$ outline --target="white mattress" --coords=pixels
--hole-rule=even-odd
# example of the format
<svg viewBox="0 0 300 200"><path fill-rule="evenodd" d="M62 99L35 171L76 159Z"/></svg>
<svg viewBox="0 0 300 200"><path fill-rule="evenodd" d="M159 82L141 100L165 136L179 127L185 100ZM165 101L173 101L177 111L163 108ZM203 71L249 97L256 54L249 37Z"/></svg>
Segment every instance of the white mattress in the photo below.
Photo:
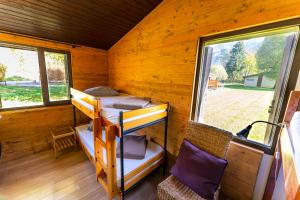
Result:
<svg viewBox="0 0 300 200"><path fill-rule="evenodd" d="M296 111L298 112L295 112L290 122L289 130L290 136L291 136L294 150L294 155L295 165L298 177L298 180L300 180L300 143L300 111Z"/></svg>
<svg viewBox="0 0 300 200"><path fill-rule="evenodd" d="M163 152L163 148L159 145L153 142L149 141L148 142L148 143L146 151L145 158L141 160L131 159L124 159L124 174L125 176L135 169L142 165L159 154ZM88 125L84 125L76 127L76 133L80 139L82 143L86 148L92 157L94 157L94 139L93 132L87 130ZM117 173L118 183L119 185L120 177L121 177L120 173L120 160L121 159L117 158ZM103 157L105 164L106 162L106 152L107 151L103 150ZM151 165L147 167L150 167L155 164L157 163L155 162ZM117 141L118 143L119 139L117 136ZM105 137L102 139L105 141ZM101 134L103 135L105 136L105 134Z"/></svg>
<svg viewBox="0 0 300 200"><path fill-rule="evenodd" d="M112 108L110 107L102 107L100 111L102 116L109 120L111 122L115 124L119 124L119 119L120 113L121 111L125 112L130 110ZM157 111L156 111L148 113L134 117L131 118L123 121L125 122L123 123L127 122L143 118L160 113L165 112L165 110L159 110ZM93 111L94 110L93 106L87 103L80 99L76 99L76 101L91 111ZM152 104L150 103L147 107L155 106L157 104ZM116 98L118 97L113 97Z"/></svg>
<svg viewBox="0 0 300 200"><path fill-rule="evenodd" d="M290 122L290 131L294 145L294 146L299 145L300 145L300 111L296 111L298 112L295 112Z"/></svg>

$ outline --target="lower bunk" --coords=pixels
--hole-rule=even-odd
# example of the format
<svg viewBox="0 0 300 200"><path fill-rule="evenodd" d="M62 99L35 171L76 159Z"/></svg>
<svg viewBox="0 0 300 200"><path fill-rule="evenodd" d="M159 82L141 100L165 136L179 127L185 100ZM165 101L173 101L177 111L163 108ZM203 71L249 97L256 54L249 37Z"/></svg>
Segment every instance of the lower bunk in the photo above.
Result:
<svg viewBox="0 0 300 200"><path fill-rule="evenodd" d="M159 145L151 140L147 140L147 143L145 157L142 159L123 159L124 163L123 165L124 167L124 190L126 191L137 183L142 179L148 174L159 167L164 163L164 149ZM97 163L95 156L95 136L93 131L88 130L89 123L85 125L77 126L76 129L76 135L79 142L83 150L87 155L90 160L96 165ZM111 194L109 198L121 192L121 182L122 178L121 171L121 160L115 156L113 156L116 161L116 165L115 169L116 173L115 193ZM101 165L107 165L107 153L105 148L103 148L100 153L102 154L104 163ZM105 128L102 131L102 138L103 142L106 142L106 137ZM116 144L120 142L120 138L115 135L115 140ZM134 132L130 134L135 134ZM105 189L109 190L108 188Z"/></svg>

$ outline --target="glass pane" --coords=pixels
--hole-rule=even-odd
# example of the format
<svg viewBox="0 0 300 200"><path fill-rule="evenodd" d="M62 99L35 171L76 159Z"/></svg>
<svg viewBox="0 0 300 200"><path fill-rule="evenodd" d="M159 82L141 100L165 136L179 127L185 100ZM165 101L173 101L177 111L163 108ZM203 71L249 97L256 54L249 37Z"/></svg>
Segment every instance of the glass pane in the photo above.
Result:
<svg viewBox="0 0 300 200"><path fill-rule="evenodd" d="M269 106L271 106L274 97L275 87L278 80L285 47L288 35L289 36L295 32L277 34L243 40L239 40L223 43L209 45L205 48L212 48L211 64L208 77L207 87L201 107L199 121L236 133L243 129L254 121L259 120L269 121ZM258 123L253 126L248 139L261 143L265 143L265 136L267 128L266 124L262 123Z"/></svg>
<svg viewBox="0 0 300 200"><path fill-rule="evenodd" d="M48 81L49 97L50 101L55 101L66 100L70 99L69 90L69 81L68 76L67 55L62 53L49 52L45 52L45 58L47 74Z"/></svg>
<svg viewBox="0 0 300 200"><path fill-rule="evenodd" d="M38 55L37 51L33 50L24 50L4 47L0 47L0 108L9 108L30 106L39 105L43 105L39 68Z"/></svg>

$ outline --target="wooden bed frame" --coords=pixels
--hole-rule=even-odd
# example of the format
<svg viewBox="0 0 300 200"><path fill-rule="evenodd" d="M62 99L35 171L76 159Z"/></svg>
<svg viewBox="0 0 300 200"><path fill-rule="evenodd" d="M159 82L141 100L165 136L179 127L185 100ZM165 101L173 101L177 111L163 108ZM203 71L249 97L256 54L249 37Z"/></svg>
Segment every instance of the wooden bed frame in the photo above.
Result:
<svg viewBox="0 0 300 200"><path fill-rule="evenodd" d="M87 94L75 89L71 88L72 104L86 115L93 120L94 146L94 157L90 154L84 145L78 140L83 150L95 166L96 170L96 176L97 180L104 188L107 192L109 200L118 194L120 194L123 200L126 191L133 187L149 173L163 164L166 160L167 131L169 104L161 104L141 109L124 112L120 112L119 124L114 124L105 117L100 115L101 101L93 96ZM130 133L161 122L165 122L164 140L163 153L156 156L152 159L145 163L128 174L124 177L124 166L123 143L123 136ZM121 185L119 188L117 184L116 157L116 137L120 137L120 153L121 175ZM164 110L162 112L141 118L134 118L145 114ZM93 107L93 111L89 109L77 100L83 101ZM107 164L104 162L102 153L104 148L106 151ZM102 140L102 134L103 126L105 129L105 135L106 141ZM146 171L144 169L151 165ZM165 172L165 164L164 166L164 174ZM128 121L128 119L135 119Z"/></svg>
<svg viewBox="0 0 300 200"><path fill-rule="evenodd" d="M296 146L294 147L289 134L289 125L291 120L293 116L296 111L300 111L300 91L293 91L290 95L283 122L287 125L282 130L279 141L279 146L282 162L284 178L285 191L286 199L300 199L300 180L297 179L297 172L299 175L300 171L296 171L294 156L296 154L300 154L300 147Z"/></svg>

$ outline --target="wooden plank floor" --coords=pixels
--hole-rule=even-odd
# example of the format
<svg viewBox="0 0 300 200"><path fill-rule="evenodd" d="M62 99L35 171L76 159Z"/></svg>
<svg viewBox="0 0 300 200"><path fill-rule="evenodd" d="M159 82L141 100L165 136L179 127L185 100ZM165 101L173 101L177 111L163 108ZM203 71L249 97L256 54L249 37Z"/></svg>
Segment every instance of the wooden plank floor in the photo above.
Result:
<svg viewBox="0 0 300 200"><path fill-rule="evenodd" d="M95 199L99 200L106 199L106 193L99 183L96 182L95 175L95 171L93 166L86 157L82 151L72 152L67 152L55 159L52 151L46 151L40 153L25 157L21 159L11 161L4 163L0 163L0 200L60 200L80 200L91 200ZM155 199L156 195L156 187L159 182L163 180L161 169L160 169L149 176L138 186L127 195L125 199Z"/></svg>

